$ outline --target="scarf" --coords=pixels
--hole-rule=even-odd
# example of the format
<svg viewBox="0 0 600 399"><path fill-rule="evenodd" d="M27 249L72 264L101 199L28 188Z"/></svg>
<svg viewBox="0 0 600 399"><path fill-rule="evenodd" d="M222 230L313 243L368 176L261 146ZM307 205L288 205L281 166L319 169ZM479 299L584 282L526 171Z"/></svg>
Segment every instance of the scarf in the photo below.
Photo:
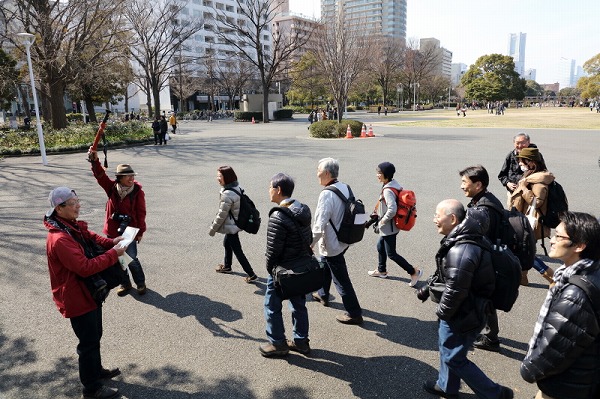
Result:
<svg viewBox="0 0 600 399"><path fill-rule="evenodd" d="M555 285L549 289L546 297L544 303L543 303L535 326L533 335L529 343L529 349L526 357L530 356L532 351L536 345L536 343L542 332L543 323L548 314L552 300L564 290L568 284L568 280L572 275L581 274L580 272L590 267L594 264L594 261L589 259L582 259L570 266L563 265L554 272L553 278L555 282Z"/></svg>
<svg viewBox="0 0 600 399"><path fill-rule="evenodd" d="M121 200L122 200L129 194L133 191L134 187L134 185L133 185L129 187L124 186L119 183L117 183L116 186L117 192Z"/></svg>

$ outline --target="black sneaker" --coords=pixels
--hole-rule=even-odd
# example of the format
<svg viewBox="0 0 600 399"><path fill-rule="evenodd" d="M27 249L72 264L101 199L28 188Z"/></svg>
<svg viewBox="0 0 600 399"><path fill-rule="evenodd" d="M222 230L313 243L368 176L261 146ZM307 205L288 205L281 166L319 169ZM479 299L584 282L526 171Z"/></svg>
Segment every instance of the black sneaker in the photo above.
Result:
<svg viewBox="0 0 600 399"><path fill-rule="evenodd" d="M308 339L306 340L298 341L292 340L288 340L287 342L289 349L289 350L298 352L305 355L309 354L311 350Z"/></svg>
<svg viewBox="0 0 600 399"><path fill-rule="evenodd" d="M440 388L435 381L428 381L424 383L423 388L425 391L431 394L436 395L439 397L453 399L458 399L458 394L451 394L447 393L440 389Z"/></svg>
<svg viewBox="0 0 600 399"><path fill-rule="evenodd" d="M111 379L122 374L119 368L110 369L102 368L100 374L100 378L103 379Z"/></svg>
<svg viewBox="0 0 600 399"><path fill-rule="evenodd" d="M479 335L475 342L473 344L474 347L480 349L495 352L499 352L500 350L500 342L498 339L494 340L492 340L485 335L481 334L483 335Z"/></svg>
<svg viewBox="0 0 600 399"><path fill-rule="evenodd" d="M111 399L116 397L120 394L119 393L118 389L105 386L102 386L101 388L96 391L92 393L83 393L82 397L84 398L82 399Z"/></svg>

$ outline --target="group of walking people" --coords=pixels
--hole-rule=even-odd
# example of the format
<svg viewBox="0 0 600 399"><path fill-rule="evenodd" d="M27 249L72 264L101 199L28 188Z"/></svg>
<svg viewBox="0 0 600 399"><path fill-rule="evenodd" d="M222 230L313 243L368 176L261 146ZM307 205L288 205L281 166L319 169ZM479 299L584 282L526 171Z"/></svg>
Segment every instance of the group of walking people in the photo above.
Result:
<svg viewBox="0 0 600 399"><path fill-rule="evenodd" d="M436 299L440 361L437 379L424 382L423 390L440 397L457 398L462 379L481 399L514 398L513 390L492 381L466 356L470 348L498 351L500 347L498 318L489 301L496 281L491 256L480 244L494 239L499 217L493 209L503 209L502 203L488 191L489 175L483 166L477 165L460 170L461 188L470 201L466 208L457 199L445 199L438 204L433 220L434 226L443 239L435 257L435 272L444 288ZM75 191L65 187L54 189L49 196L51 207L43 220L48 230L47 250L53 296L59 311L68 318L78 339L79 368L84 398L114 398L119 392L102 384L102 380L119 375L121 370L104 368L100 356L100 339L102 335L101 302L94 299L82 279L106 270L126 254L137 293L143 295L146 291L145 276L137 256L137 247L146 229L144 193L130 164L117 166L115 180L108 178L95 152L90 151L91 171L108 197L104 230L105 238L88 230L86 222L78 221L80 203ZM536 268L551 284L521 368L521 374L526 381L539 383L538 399L591 399L600 396L600 343L599 306L580 285L574 283L573 276L581 276L591 291L600 289L600 225L595 217L583 213L569 212L564 215L551 240L550 257L564 262L555 272L539 261ZM331 284L335 286L345 310L335 318L341 324L358 325L363 323L363 311L348 272L345 255L350 246L337 238L344 214L345 200L353 196L351 187L339 180L339 161L325 157L317 163L316 177L322 187L313 216L309 207L294 197L295 179L284 173L277 173L269 181L269 199L276 205L269 214L266 236L266 264L267 276L264 306L267 342L259 346L259 353L266 357L284 356L293 351L306 355L310 353L309 323L305 294L288 298L293 326L291 340L286 337L282 311L284 299L279 296L273 276L275 266L302 256L315 254L323 266L323 286L308 297L329 307ZM498 177L507 189L507 203L522 211L533 205L543 214L548 185L554 177L547 170L541 154L524 133L514 137L515 149L509 153ZM379 239L377 243L378 267L366 272L375 279L388 277L387 259L391 259L406 272L409 287L416 287L424 272L397 253L398 230L393 221L397 208L396 192L403 187L394 177L396 170L391 162L382 162L374 169L382 190L372 216ZM231 274L234 254L246 273L245 283L256 283L259 279L243 251L236 222L240 213L242 188L232 166L222 166L217 169L217 182L221 186L219 206L208 235L223 234L224 258L215 271ZM127 216L129 225L140 229L134 241L127 247L120 245L123 216ZM125 269L117 294L124 297L134 288ZM87 246L104 247L103 253L89 256ZM536 238L551 236L543 226L536 230Z"/></svg>

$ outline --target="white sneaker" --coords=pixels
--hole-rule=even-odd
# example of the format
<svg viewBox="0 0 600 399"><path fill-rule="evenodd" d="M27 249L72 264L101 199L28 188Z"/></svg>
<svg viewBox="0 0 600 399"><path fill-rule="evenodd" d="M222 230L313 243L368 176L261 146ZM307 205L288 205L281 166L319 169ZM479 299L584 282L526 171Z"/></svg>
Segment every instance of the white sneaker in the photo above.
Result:
<svg viewBox="0 0 600 399"><path fill-rule="evenodd" d="M380 272L376 269L374 270L368 271L368 274L369 276L383 278L383 279L387 278L387 272L385 273Z"/></svg>
<svg viewBox="0 0 600 399"><path fill-rule="evenodd" d="M414 287L418 282L422 276L423 275L423 271L421 269L417 269L419 270L413 275L411 275L411 281L409 282L409 286L412 287Z"/></svg>

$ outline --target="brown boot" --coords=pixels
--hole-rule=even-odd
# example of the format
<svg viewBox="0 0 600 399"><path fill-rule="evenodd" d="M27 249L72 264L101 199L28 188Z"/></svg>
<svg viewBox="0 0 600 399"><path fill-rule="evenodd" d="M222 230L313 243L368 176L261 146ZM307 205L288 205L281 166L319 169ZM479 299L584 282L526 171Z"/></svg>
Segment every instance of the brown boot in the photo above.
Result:
<svg viewBox="0 0 600 399"><path fill-rule="evenodd" d="M553 278L554 272L554 270L553 269L549 267L542 275L550 284L553 284L554 282Z"/></svg>
<svg viewBox="0 0 600 399"><path fill-rule="evenodd" d="M526 270L527 271L522 271L520 283L520 285L524 286L528 286L529 282L528 277L528 271Z"/></svg>

